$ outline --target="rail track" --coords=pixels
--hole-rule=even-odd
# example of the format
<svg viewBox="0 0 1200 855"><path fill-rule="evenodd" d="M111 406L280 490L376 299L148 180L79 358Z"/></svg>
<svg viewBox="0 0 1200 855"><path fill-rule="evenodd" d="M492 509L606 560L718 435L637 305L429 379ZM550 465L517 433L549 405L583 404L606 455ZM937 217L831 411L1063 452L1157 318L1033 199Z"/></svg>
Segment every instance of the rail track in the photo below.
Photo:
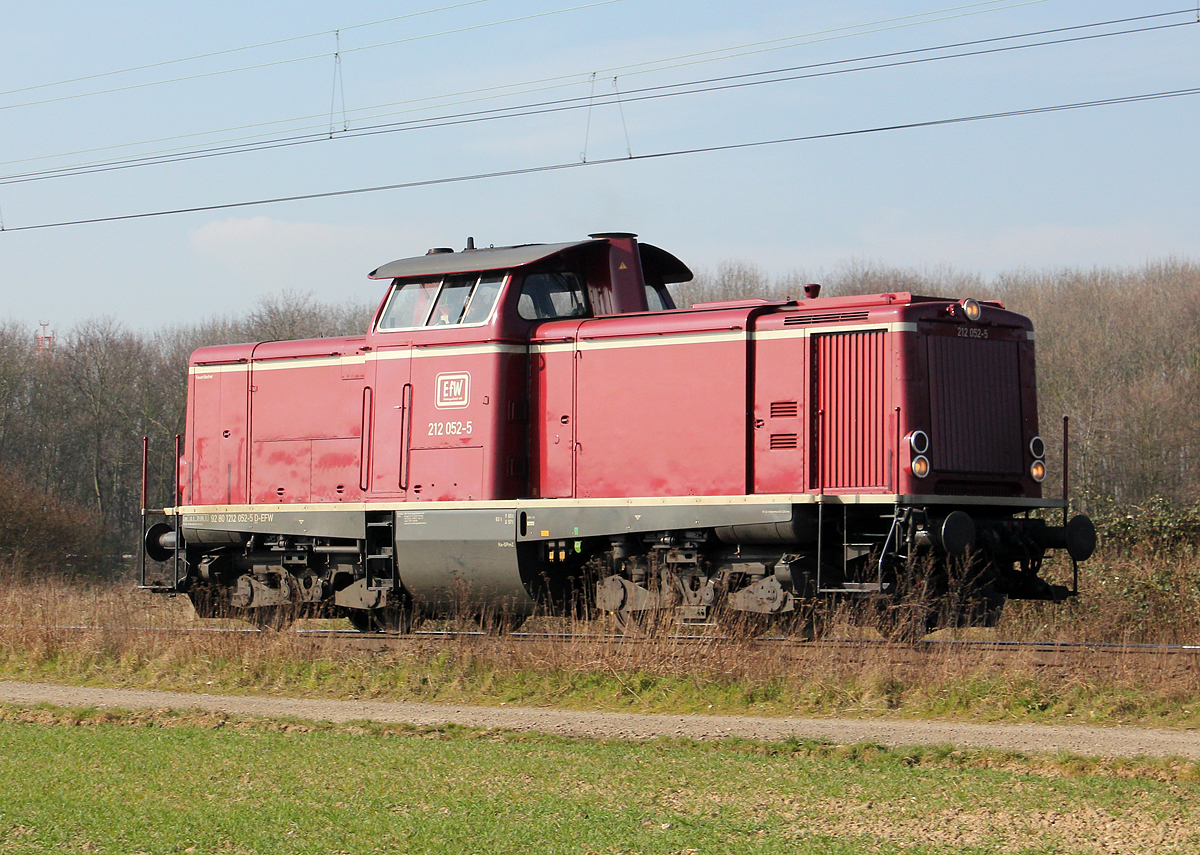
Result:
<svg viewBox="0 0 1200 855"><path fill-rule="evenodd" d="M845 662L883 660L893 664L916 663L938 657L956 657L967 663L1000 665L1018 661L1037 668L1080 668L1101 672L1120 667L1184 673L1200 669L1200 644L1167 644L1091 641L1052 641L933 637L904 642L875 637L829 637L813 640L771 635L751 637L715 634L662 634L651 637L632 637L613 632L521 631L499 633L473 629L421 629L407 634L363 633L351 629L294 627L281 632L241 625L112 627L79 625L48 627L59 631L192 636L199 634L234 635L286 638L315 652L383 653L466 644L495 649L510 645L595 645L612 648L653 645L676 651L734 644L796 661L812 658L838 659Z"/></svg>

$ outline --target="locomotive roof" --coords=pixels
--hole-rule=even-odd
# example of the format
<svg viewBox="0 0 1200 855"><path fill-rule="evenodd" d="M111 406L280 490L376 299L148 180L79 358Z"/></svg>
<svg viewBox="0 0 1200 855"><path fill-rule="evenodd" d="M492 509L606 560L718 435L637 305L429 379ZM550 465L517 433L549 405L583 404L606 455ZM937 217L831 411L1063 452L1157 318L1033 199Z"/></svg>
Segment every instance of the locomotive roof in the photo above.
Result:
<svg viewBox="0 0 1200 855"><path fill-rule="evenodd" d="M458 252L446 251L434 252L421 256L396 260L383 265L368 274L370 279L390 279L519 268L580 247L605 245L609 242L603 238L571 242L548 244L531 244L509 247L469 249ZM660 277L665 284L692 280L691 270L671 253L649 244L638 243L644 273Z"/></svg>

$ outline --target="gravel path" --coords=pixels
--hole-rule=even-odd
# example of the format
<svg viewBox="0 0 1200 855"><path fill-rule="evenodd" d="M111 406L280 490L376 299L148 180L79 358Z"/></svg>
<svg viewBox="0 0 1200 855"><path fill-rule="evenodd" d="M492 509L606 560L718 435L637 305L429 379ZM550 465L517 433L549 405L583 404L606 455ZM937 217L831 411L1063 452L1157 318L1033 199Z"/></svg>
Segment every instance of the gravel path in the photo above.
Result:
<svg viewBox="0 0 1200 855"><path fill-rule="evenodd" d="M198 709L265 717L295 717L310 720L340 722L359 720L420 725L455 724L474 728L536 731L574 737L644 739L665 735L709 740L732 736L773 741L792 736L845 743L872 742L891 746L947 744L1036 752L1067 751L1082 755L1110 757L1157 756L1200 760L1200 733L1167 729L1019 724L980 724L894 719L782 718L718 715L674 715L571 711L545 708L454 706L407 702L296 699L234 696L68 686L0 681L0 702L21 705L49 703L57 706L135 709Z"/></svg>

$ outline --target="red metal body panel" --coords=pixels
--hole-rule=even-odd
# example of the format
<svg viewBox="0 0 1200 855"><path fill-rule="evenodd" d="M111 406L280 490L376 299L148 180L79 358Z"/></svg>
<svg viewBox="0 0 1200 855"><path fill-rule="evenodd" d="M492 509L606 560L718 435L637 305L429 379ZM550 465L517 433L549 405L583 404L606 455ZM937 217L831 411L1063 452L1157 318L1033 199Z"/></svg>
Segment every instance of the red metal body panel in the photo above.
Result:
<svg viewBox="0 0 1200 855"><path fill-rule="evenodd" d="M360 460L364 374L359 350L363 339L322 339L309 341L264 343L255 348L250 363L250 494L252 503L274 503L358 500L362 497Z"/></svg>
<svg viewBox="0 0 1200 855"><path fill-rule="evenodd" d="M189 377L189 410L187 420L187 447L190 451L186 459L192 463L184 479L185 491L189 501L199 504L233 504L247 501L248 445L247 415L248 411L248 370L201 371Z"/></svg>
<svg viewBox="0 0 1200 855"><path fill-rule="evenodd" d="M625 321L594 320L581 325L576 361L576 494L581 497L697 495L739 495L747 492L747 337L744 314L730 317L730 323L714 325L715 317L692 316L695 329L656 336L662 320L645 315L638 326Z"/></svg>

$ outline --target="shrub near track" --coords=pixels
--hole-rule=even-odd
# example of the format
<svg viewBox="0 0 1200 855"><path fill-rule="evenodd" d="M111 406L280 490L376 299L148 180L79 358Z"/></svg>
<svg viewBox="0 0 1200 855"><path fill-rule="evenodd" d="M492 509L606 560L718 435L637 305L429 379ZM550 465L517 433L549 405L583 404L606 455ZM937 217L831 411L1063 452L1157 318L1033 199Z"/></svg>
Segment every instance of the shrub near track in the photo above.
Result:
<svg viewBox="0 0 1200 855"><path fill-rule="evenodd" d="M511 852L613 855L617 853L908 852L921 853L1195 851L1200 845L1200 790L1193 767L1142 761L1097 761L946 748L889 750L870 745L839 746L802 740L768 744L731 740L709 743L663 740L635 744L460 729L274 721L209 714L0 708L0 776L9 781L38 781L38 786L0 788L0 850L13 853L308 852Z"/></svg>

